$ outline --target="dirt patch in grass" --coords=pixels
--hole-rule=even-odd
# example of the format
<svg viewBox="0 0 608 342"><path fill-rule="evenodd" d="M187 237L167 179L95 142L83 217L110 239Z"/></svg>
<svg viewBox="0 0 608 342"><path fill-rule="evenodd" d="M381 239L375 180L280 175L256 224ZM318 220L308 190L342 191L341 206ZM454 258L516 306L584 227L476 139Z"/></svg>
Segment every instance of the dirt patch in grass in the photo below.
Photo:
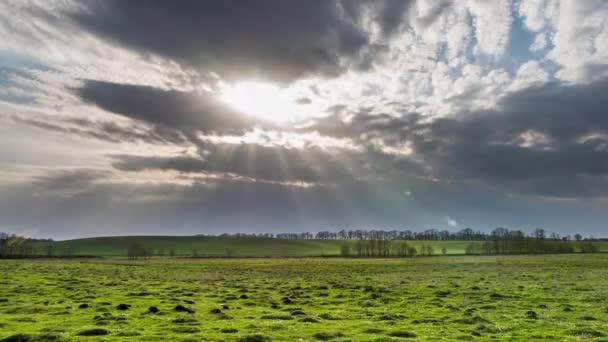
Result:
<svg viewBox="0 0 608 342"><path fill-rule="evenodd" d="M180 317L171 321L172 323L177 324L197 324L201 323L196 319L191 317Z"/></svg>
<svg viewBox="0 0 608 342"><path fill-rule="evenodd" d="M173 332L178 333L196 333L200 332L200 329L196 327L186 326L179 326L181 327L176 327L172 329Z"/></svg>
<svg viewBox="0 0 608 342"><path fill-rule="evenodd" d="M315 334L314 333L313 337L319 340L324 340L322 341L329 340L340 337L345 337L343 336L345 335L340 332L320 332Z"/></svg>
<svg viewBox="0 0 608 342"><path fill-rule="evenodd" d="M476 316L472 317L467 317L459 319L454 320L453 322L463 324L470 324L468 325L483 323L491 323L491 322L479 316Z"/></svg>
<svg viewBox="0 0 608 342"><path fill-rule="evenodd" d="M388 336L394 337L407 338L412 338L416 337L416 334L412 332L403 330L398 330L388 333Z"/></svg>
<svg viewBox="0 0 608 342"><path fill-rule="evenodd" d="M193 313L196 312L192 309L186 307L180 304L180 305L175 306L174 311L179 312Z"/></svg>
<svg viewBox="0 0 608 342"><path fill-rule="evenodd" d="M132 306L128 304L120 304L115 308L118 310L125 311L123 310L127 310Z"/></svg>
<svg viewBox="0 0 608 342"><path fill-rule="evenodd" d="M31 335L27 334L17 334L5 338L0 340L0 342L49 342L60 341L60 335L50 334Z"/></svg>
<svg viewBox="0 0 608 342"><path fill-rule="evenodd" d="M284 314L267 314L269 315L264 315L260 318L262 319L279 320L291 320L294 318L290 315Z"/></svg>
<svg viewBox="0 0 608 342"><path fill-rule="evenodd" d="M100 328L91 328L93 329L88 329L81 331L75 335L82 336L102 336L110 334L110 331L106 329Z"/></svg>
<svg viewBox="0 0 608 342"><path fill-rule="evenodd" d="M602 337L606 336L606 334L602 332L593 329L591 328L586 327L582 328L579 328L568 331L568 335L575 336L579 338L593 338Z"/></svg>
<svg viewBox="0 0 608 342"><path fill-rule="evenodd" d="M300 318L299 322L310 323L317 323L321 322L317 319L313 317L305 317L301 319Z"/></svg>
<svg viewBox="0 0 608 342"><path fill-rule="evenodd" d="M269 337L261 334L256 334L254 335L250 335L242 336L237 339L237 342L270 342L273 340Z"/></svg>

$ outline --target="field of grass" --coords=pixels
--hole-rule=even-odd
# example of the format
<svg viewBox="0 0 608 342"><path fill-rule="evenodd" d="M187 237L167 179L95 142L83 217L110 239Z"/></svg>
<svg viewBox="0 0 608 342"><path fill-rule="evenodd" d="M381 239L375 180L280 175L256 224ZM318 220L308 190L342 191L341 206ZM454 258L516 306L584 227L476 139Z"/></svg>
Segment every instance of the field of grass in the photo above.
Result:
<svg viewBox="0 0 608 342"><path fill-rule="evenodd" d="M32 337L28 341L250 341L461 341L605 341L608 334L608 254L572 254L532 256L466 256L396 259L321 259L170 259L138 261L100 259L82 260L0 260L0 341L19 341L19 335Z"/></svg>
<svg viewBox="0 0 608 342"><path fill-rule="evenodd" d="M69 240L55 242L57 254L61 254L70 248L73 255L118 256L125 256L130 243L137 242L156 253L162 249L166 254L173 249L177 255L188 256L196 249L200 256L225 256L228 249L233 256L244 257L258 257L295 256L299 257L314 256L336 256L340 254L340 247L343 241L331 240L295 240L243 237L245 238L194 236L130 236L126 237L104 237ZM446 247L448 254L463 254L468 242L464 241L410 241L411 245L418 247L423 244L432 244L436 253L441 253L441 248ZM44 254L46 242L36 242L35 247L38 254Z"/></svg>
<svg viewBox="0 0 608 342"><path fill-rule="evenodd" d="M126 256L129 243L137 242L156 253L163 249L166 255L170 250L174 250L177 256L190 256L195 248L200 256L225 256L228 250L232 256L245 257L266 257L289 256L293 257L322 256L336 256L340 254L340 247L343 241L329 240L288 240L265 238L249 238L186 236L133 236L129 237L99 237L60 241L54 242L57 255L62 255L69 249L72 255L86 255L112 257L121 256ZM464 254L468 241L409 241L408 243L419 249L422 244L433 246L436 254L441 254L441 249L445 247L448 254ZM40 255L45 255L46 242L37 242L34 246L36 253ZM608 251L608 241L595 242L600 251Z"/></svg>

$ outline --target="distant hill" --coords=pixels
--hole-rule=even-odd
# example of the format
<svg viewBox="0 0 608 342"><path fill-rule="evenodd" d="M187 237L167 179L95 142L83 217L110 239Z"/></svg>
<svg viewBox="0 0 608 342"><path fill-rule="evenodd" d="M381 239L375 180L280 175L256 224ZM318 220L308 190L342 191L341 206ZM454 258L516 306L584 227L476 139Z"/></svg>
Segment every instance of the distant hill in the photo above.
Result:
<svg viewBox="0 0 608 342"><path fill-rule="evenodd" d="M172 249L176 256L191 256L195 250L201 256L220 257L224 256L247 257L273 257L288 256L295 257L318 256L336 256L340 254L340 247L344 241L340 240L301 240L266 238L248 237L181 236L118 236L116 237L98 237L59 241L53 242L56 255L91 256L118 257L127 255L128 246L133 243L138 243L156 255L162 252L167 256ZM469 241L412 241L408 243L417 248L424 244L433 246L436 254L441 254L441 250L444 246L449 254L463 254ZM34 247L37 254L44 255L48 242L35 242Z"/></svg>

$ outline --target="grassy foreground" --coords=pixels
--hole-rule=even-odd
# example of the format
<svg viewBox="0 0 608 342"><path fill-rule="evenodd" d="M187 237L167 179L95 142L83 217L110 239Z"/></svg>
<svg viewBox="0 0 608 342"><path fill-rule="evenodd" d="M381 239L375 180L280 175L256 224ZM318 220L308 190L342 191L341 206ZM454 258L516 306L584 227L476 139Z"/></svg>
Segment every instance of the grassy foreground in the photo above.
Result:
<svg viewBox="0 0 608 342"><path fill-rule="evenodd" d="M319 256L335 256L340 255L340 247L343 241L331 240L292 240L265 238L246 238L200 236L120 236L77 239L54 242L56 255L63 255L69 250L72 255L86 255L111 257L126 256L129 243L137 242L149 249L156 255L162 250L166 254L173 249L178 256L191 256L194 249L202 256L225 256L228 250L232 256L243 257L272 257L285 256L296 257ZM433 246L435 254L441 254L441 250L445 247L448 254L464 254L469 241L408 241L409 244L419 249L422 244ZM48 242L36 242L34 246L35 252L40 255L44 255ZM594 242L600 251L608 253L608 241Z"/></svg>
<svg viewBox="0 0 608 342"><path fill-rule="evenodd" d="M19 336L42 341L250 341L426 341L485 340L508 341L604 341L608 332L608 254L567 255L476 257L467 256L399 259L172 259L144 261L110 260L0 260L0 341L17 341Z"/></svg>

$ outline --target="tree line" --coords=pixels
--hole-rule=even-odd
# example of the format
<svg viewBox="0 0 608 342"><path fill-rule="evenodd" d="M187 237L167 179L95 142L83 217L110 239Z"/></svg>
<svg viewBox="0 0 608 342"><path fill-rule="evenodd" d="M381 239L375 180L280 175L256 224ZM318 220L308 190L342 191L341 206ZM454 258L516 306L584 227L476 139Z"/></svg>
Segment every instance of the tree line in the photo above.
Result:
<svg viewBox="0 0 608 342"><path fill-rule="evenodd" d="M498 228L491 232L490 239L479 242L472 242L467 245L465 250L465 254L487 254L491 255L510 254L538 254L561 253L572 253L576 251L576 246L583 253L593 253L598 251L592 239L585 239L579 234L574 235L576 242L568 238L561 238L553 236L547 238L545 232L537 230L531 236L519 230L510 230L503 228Z"/></svg>
<svg viewBox="0 0 608 342"><path fill-rule="evenodd" d="M6 232L0 232L0 258L22 258L31 257L35 255L40 255L42 254L35 250L33 244L35 242L45 242L43 255L51 257L56 255L56 249L52 239L38 239L28 238L14 234L4 233Z"/></svg>
<svg viewBox="0 0 608 342"><path fill-rule="evenodd" d="M471 255L496 255L519 254L553 254L574 253L578 251L584 253L594 253L599 251L591 239L574 241L558 239L548 239L531 236L527 236L521 232L505 230L496 232L489 241L473 241L467 244L464 254ZM400 240L356 240L354 241L344 241L340 248L340 255L344 257L402 257L429 256L439 254L431 244L422 244L417 248L406 241ZM441 247L440 254L447 255L446 247Z"/></svg>
<svg viewBox="0 0 608 342"><path fill-rule="evenodd" d="M435 251L434 247L430 244L423 244L417 248L405 241L393 240L355 240L354 242L348 241L343 242L340 248L340 255L344 257L413 257L419 255L429 256L434 255ZM442 249L442 253L446 255L447 251L444 246Z"/></svg>
<svg viewBox="0 0 608 342"><path fill-rule="evenodd" d="M537 229L530 234L517 230L511 230L504 228L497 228L489 233L480 232L467 228L456 232L429 230L422 232L370 230L343 230L336 232L323 231L314 234L309 232L304 233L222 234L221 237L244 238L310 239L333 240L345 240L340 247L340 255L351 257L411 257L419 255L433 255L438 253L430 243L423 244L416 247L406 241L447 241L451 240L470 241L466 246L465 254L476 255L562 253L570 253L578 251L585 253L598 252L594 237L584 237L580 234L568 235L562 237L554 233L548 234L544 229ZM57 251L56 244L50 239L36 239L0 232L0 258L49 257L73 257L73 251L69 245L64 246L61 251ZM154 251L139 242L132 242L127 247L126 254L129 259L148 259L153 256L172 257L176 255L175 250L161 248ZM232 257L236 251L227 247L223 257ZM193 257L201 257L199 252L195 247L190 254ZM34 250L34 242L47 242L37 244L39 250ZM447 254L446 249L442 247L441 254Z"/></svg>
<svg viewBox="0 0 608 342"><path fill-rule="evenodd" d="M310 232L290 233L225 233L216 236L223 237L230 237L241 238L248 237L286 239L294 239L309 240L313 239L322 240L399 240L422 241L489 241L494 240L497 234L500 235L509 230L505 228L499 227L490 232L486 232L469 228L465 228L458 231L452 232L447 230L429 229L423 231L401 230L348 230L344 229L337 231L321 231L314 233ZM530 235L520 230L514 230L513 232L538 239L547 240L558 240L567 241L574 240L578 241L587 240L596 240L593 236L585 237L579 233L572 235L566 235L562 236L556 232L550 233L541 228L537 228ZM203 233L197 236L205 236Z"/></svg>

